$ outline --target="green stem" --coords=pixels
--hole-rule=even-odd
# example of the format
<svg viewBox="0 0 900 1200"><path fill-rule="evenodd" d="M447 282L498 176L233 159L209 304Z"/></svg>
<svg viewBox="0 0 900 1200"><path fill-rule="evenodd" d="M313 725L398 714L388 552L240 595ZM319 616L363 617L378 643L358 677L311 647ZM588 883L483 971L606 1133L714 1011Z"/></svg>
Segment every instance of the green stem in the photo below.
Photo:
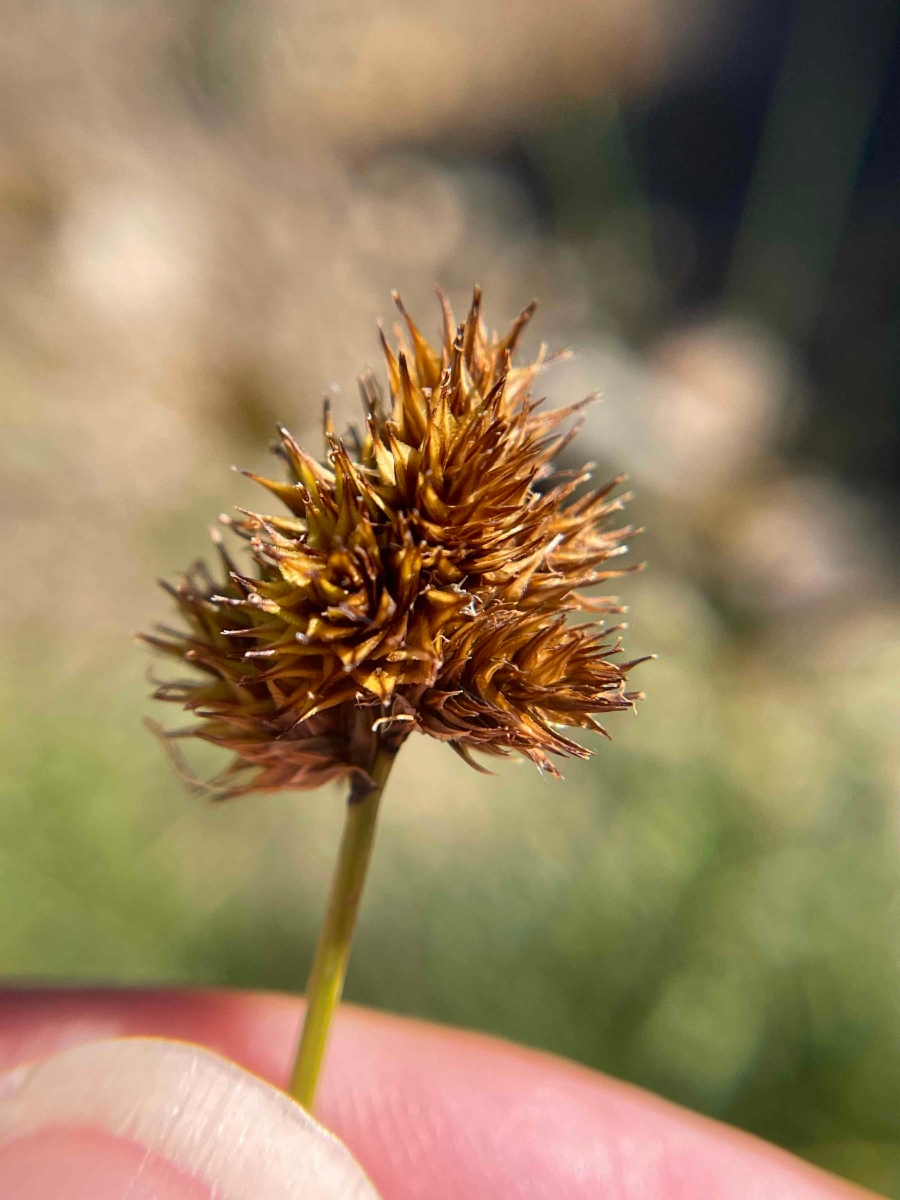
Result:
<svg viewBox="0 0 900 1200"><path fill-rule="evenodd" d="M306 989L307 1009L289 1090L291 1095L307 1109L311 1109L325 1053L331 1023L342 992L358 909L373 845L379 802L397 751L380 748L369 773L375 785L363 793L354 787L349 797L346 820L326 911Z"/></svg>

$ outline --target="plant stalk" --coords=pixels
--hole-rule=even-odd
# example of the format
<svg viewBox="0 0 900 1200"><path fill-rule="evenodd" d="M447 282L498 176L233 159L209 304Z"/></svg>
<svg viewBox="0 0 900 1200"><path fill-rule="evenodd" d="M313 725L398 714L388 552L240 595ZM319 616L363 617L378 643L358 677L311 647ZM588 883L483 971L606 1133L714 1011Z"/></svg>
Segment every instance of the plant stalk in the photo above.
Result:
<svg viewBox="0 0 900 1200"><path fill-rule="evenodd" d="M397 752L380 747L369 773L375 785L364 792L353 787L348 800L347 814L327 907L306 989L307 1009L291 1080L289 1092L306 1110L311 1110L326 1050L331 1023L342 993L358 910L373 846L379 802Z"/></svg>

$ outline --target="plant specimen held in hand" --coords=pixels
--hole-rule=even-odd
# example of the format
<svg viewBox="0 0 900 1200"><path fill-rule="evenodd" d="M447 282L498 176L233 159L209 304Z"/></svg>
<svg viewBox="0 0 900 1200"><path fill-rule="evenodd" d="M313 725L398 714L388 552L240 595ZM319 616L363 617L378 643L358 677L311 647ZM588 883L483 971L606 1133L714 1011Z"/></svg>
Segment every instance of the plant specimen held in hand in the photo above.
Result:
<svg viewBox="0 0 900 1200"><path fill-rule="evenodd" d="M338 439L325 407L325 461L315 460L282 427L276 451L286 471L286 482L252 475L281 505L279 515L247 514L223 522L248 543L252 566L235 563L217 532L214 537L224 572L219 581L198 564L171 588L187 630L145 636L153 646L196 669L196 678L160 685L156 697L182 704L199 722L166 738L196 737L232 752L230 763L210 781L191 780L192 788L216 800L260 790L309 789L336 778L349 782L347 818L328 906L307 989L308 1007L290 1091L306 1107L312 1104L329 1028L341 991L382 790L399 747L415 731L446 742L471 766L483 770L472 754L525 756L548 774L559 777L551 757L591 755L567 730L605 731L598 718L633 706L640 693L628 692L617 627L600 620L569 623L572 612L621 613L614 598L584 595L586 590L624 572L607 564L623 552L631 527L609 527L625 498L612 495L621 479L590 491L590 472L556 473L554 461L576 432L581 405L550 411L531 399L530 386L547 359L516 368L511 359L535 305L528 306L504 337L486 335L478 288L466 319L457 327L443 295L443 340L438 350L425 340L395 295L404 322L396 353L381 334L390 400L370 372L360 378L366 429Z"/></svg>

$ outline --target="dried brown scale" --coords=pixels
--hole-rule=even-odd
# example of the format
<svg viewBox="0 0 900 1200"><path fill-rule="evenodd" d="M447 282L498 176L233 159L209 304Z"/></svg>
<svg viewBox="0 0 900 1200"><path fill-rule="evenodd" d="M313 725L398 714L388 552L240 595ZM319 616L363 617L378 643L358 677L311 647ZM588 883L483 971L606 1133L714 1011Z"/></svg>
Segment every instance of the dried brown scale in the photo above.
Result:
<svg viewBox="0 0 900 1200"><path fill-rule="evenodd" d="M283 428L277 452L289 471L287 483L251 475L286 507L281 516L245 512L222 520L247 542L255 571L240 569L214 533L224 573L218 583L197 563L172 592L188 630L146 637L153 646L197 669L197 679L160 685L155 695L192 711L200 724L165 737L194 736L234 752L232 761L213 781L193 784L219 799L261 789L308 788L351 774L364 779L378 745L397 746L414 730L448 742L474 766L469 752L524 755L553 776L558 774L549 755L587 757L591 752L562 732L569 727L604 732L598 717L632 707L639 694L624 691L630 663L619 663L618 627L566 623L567 612L622 612L612 597L587 597L581 592L631 569L604 565L623 552L632 527L604 528L627 498L611 496L620 479L581 495L590 473L553 477L553 460L575 435L581 405L544 412L528 391L546 356L523 368L512 367L512 352L535 306L526 309L503 339L485 334L478 289L466 319L457 329L443 296L444 336L440 352L426 342L395 295L406 326L398 329L396 354L381 334L390 392L390 413L373 374L360 378L367 426L352 455L325 412L326 462L313 460Z"/></svg>

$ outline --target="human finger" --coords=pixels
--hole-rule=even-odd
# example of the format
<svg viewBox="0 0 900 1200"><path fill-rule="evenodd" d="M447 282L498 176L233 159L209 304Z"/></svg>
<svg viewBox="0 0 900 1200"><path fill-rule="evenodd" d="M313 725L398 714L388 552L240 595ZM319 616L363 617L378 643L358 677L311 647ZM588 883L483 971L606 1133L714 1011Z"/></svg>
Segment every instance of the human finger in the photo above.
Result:
<svg viewBox="0 0 900 1200"><path fill-rule="evenodd" d="M857 1200L869 1194L747 1134L694 1114L631 1086L562 1060L491 1038L344 1006L337 1017L316 1115L346 1143L388 1200L478 1200L510 1195L522 1200L564 1196L569 1200L698 1200ZM300 1001L263 993L161 992L9 993L0 999L0 1057L49 1052L74 1040L133 1034L179 1037L207 1045L278 1085L286 1082L301 1015Z"/></svg>
<svg viewBox="0 0 900 1200"><path fill-rule="evenodd" d="M377 1200L375 1191L345 1148L284 1094L232 1063L201 1047L181 1042L137 1038L87 1043L15 1069L0 1077L0 1200L44 1200L53 1195L68 1200L244 1200Z"/></svg>

